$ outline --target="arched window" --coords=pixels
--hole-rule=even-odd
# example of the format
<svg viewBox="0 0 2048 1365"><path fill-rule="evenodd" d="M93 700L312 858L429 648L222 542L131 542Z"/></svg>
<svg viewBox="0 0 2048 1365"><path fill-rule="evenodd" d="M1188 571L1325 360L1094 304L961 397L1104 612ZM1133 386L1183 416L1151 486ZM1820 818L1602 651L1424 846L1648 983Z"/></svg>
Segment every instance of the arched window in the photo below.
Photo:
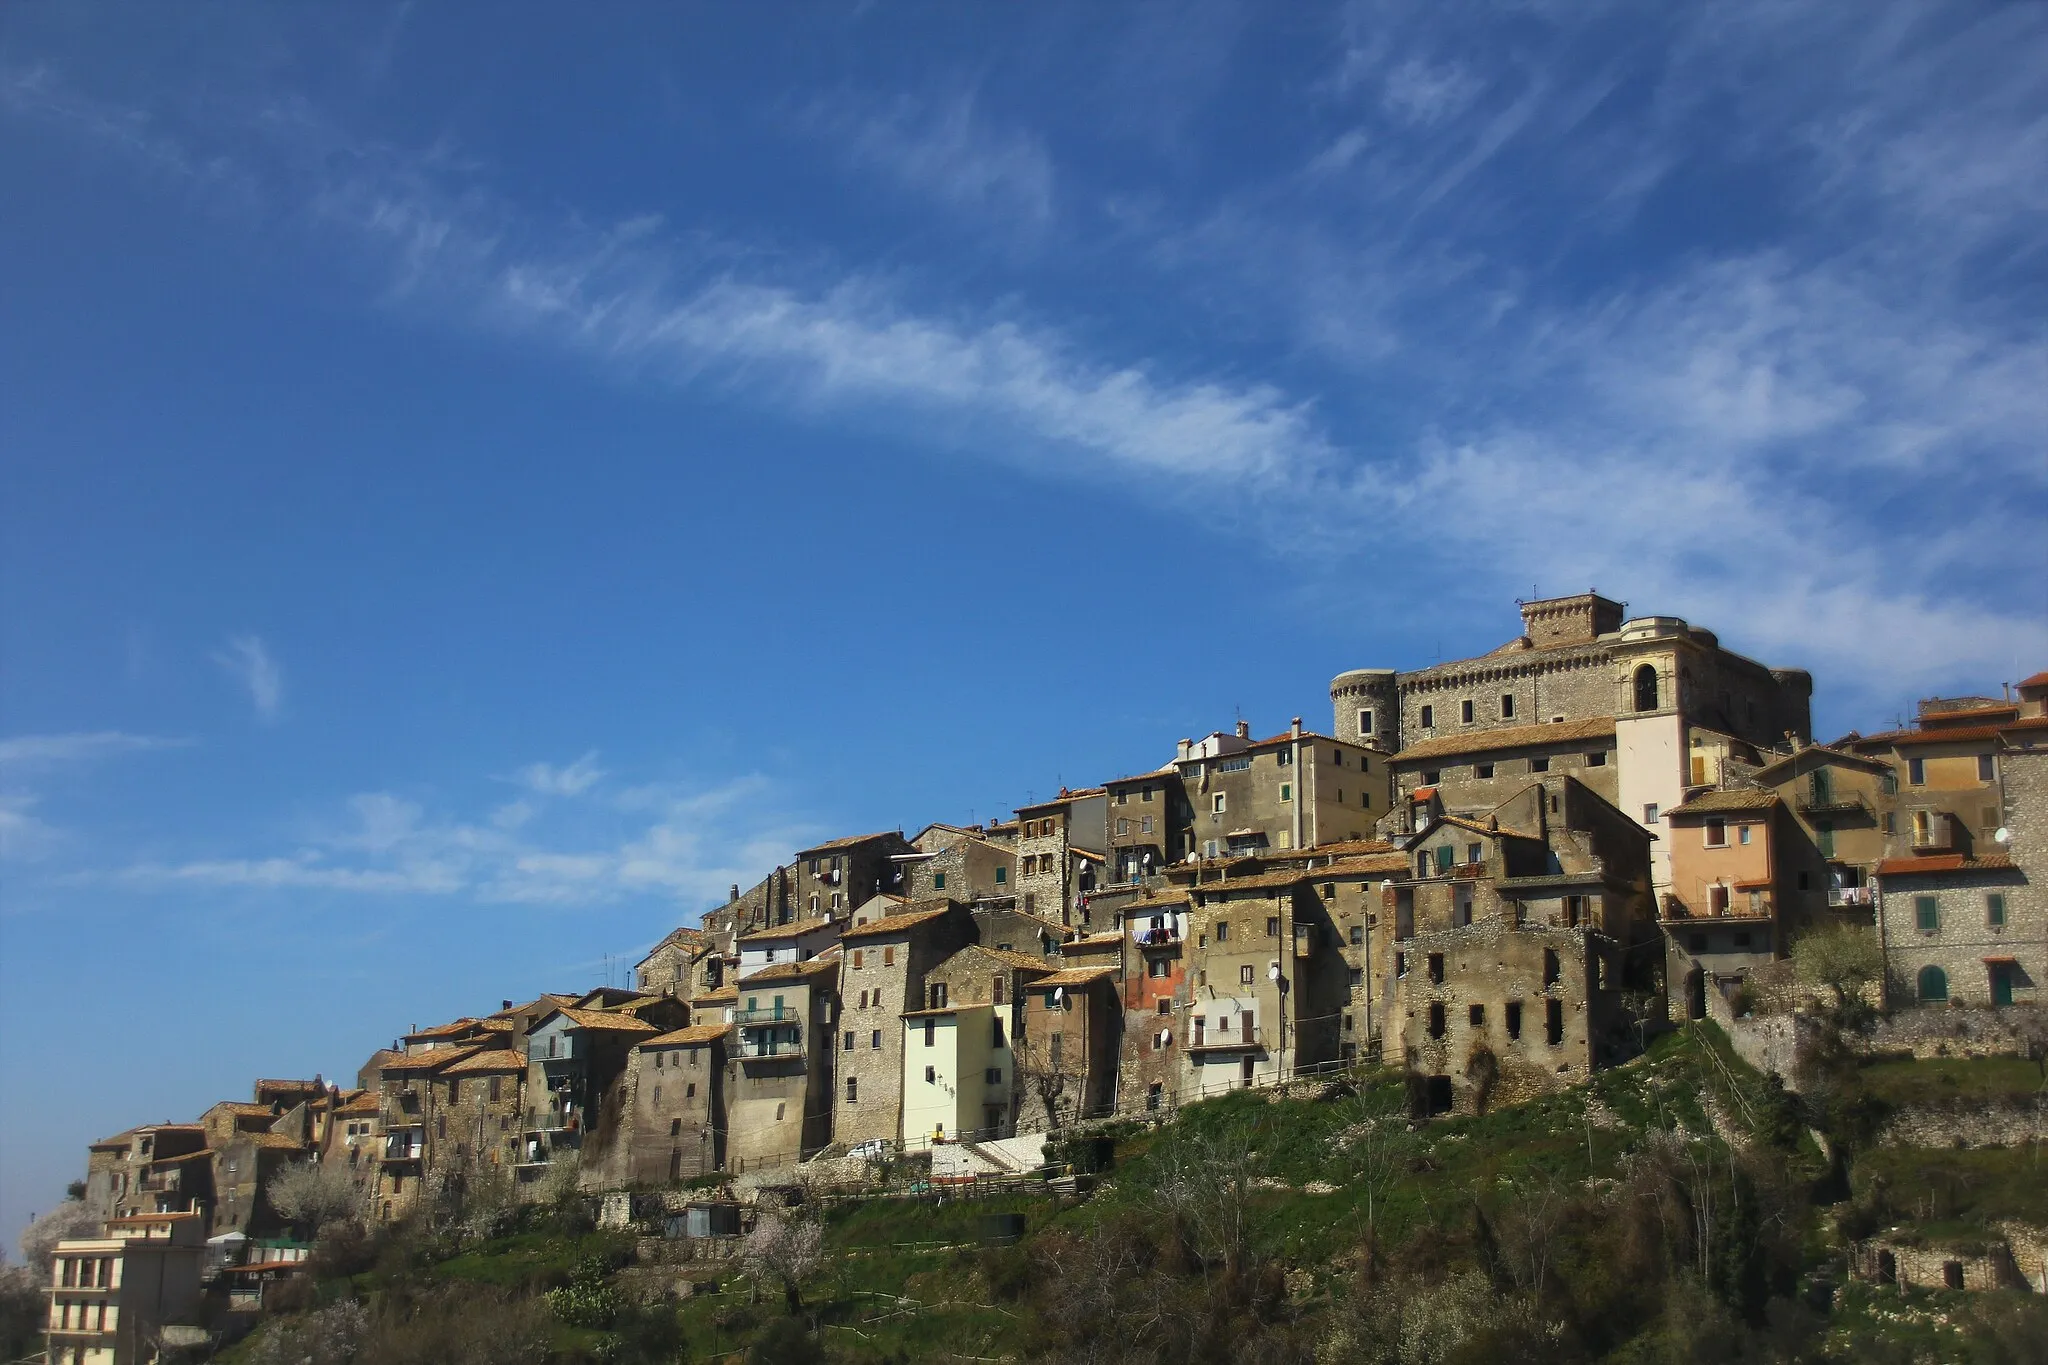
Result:
<svg viewBox="0 0 2048 1365"><path fill-rule="evenodd" d="M1654 665L1646 663L1640 666L1634 674L1634 689L1635 711L1644 712L1656 710L1659 706L1659 680L1657 671Z"/></svg>
<svg viewBox="0 0 2048 1365"><path fill-rule="evenodd" d="M1948 985L1945 973L1940 967L1930 965L1920 970L1918 977L1918 996L1922 1002L1945 1002L1948 998Z"/></svg>

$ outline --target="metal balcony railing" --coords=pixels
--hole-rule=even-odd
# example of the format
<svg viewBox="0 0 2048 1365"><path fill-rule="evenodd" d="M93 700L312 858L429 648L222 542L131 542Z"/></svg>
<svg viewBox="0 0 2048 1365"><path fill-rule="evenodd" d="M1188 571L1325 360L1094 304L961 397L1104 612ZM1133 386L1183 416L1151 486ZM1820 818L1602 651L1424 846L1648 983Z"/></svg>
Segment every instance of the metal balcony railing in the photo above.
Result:
<svg viewBox="0 0 2048 1365"><path fill-rule="evenodd" d="M734 1010L733 1023L742 1027L764 1024L796 1022L801 1017L794 1007L782 1005L776 1006Z"/></svg>

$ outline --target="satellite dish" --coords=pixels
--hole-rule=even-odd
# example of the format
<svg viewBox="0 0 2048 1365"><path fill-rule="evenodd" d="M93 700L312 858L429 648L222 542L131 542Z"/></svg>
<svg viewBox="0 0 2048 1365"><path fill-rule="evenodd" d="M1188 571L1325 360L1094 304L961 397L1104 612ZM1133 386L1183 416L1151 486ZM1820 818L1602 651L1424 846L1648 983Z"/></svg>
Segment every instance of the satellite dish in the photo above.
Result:
<svg viewBox="0 0 2048 1365"><path fill-rule="evenodd" d="M2001 845L2008 845L2012 839L2010 829L2002 826L1994 832L1994 840Z"/></svg>
<svg viewBox="0 0 2048 1365"><path fill-rule="evenodd" d="M1158 1036L1157 1042L1157 1046L1163 1048L1167 1047L1170 1043L1171 1039L1171 1034L1170 1030L1161 1030Z"/></svg>
<svg viewBox="0 0 2048 1365"><path fill-rule="evenodd" d="M1278 964L1269 965L1269 979L1278 982L1281 976L1281 970Z"/></svg>
<svg viewBox="0 0 2048 1365"><path fill-rule="evenodd" d="M1056 987L1053 996L1053 1001L1054 1005L1063 1007L1065 999L1065 992L1063 987Z"/></svg>
<svg viewBox="0 0 2048 1365"><path fill-rule="evenodd" d="M1383 880L1381 884L1381 889L1383 892L1390 891L1394 888L1394 882L1389 878Z"/></svg>

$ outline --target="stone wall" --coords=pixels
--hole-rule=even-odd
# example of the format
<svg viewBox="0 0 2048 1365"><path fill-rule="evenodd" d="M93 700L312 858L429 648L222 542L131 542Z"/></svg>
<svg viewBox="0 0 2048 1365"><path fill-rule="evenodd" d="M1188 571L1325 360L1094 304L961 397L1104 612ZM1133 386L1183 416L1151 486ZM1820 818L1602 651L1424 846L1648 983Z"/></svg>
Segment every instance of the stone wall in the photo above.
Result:
<svg viewBox="0 0 2048 1365"><path fill-rule="evenodd" d="M1925 1246L1897 1238L1877 1237L1855 1244L1850 1253L1851 1271L1856 1278L1878 1284L1920 1289L1945 1288L1981 1291L2026 1287L2026 1282L2016 1264L2010 1248L2002 1243L1983 1248Z"/></svg>
<svg viewBox="0 0 2048 1365"><path fill-rule="evenodd" d="M1900 1111L1887 1122L1879 1138L1881 1145L1929 1148L2009 1147L2048 1142L2048 1099L2002 1103L1956 1103L1939 1106L1917 1106Z"/></svg>
<svg viewBox="0 0 2048 1365"><path fill-rule="evenodd" d="M1958 1008L1914 1008L1897 1010L1877 1022L1860 1041L1861 1049L1872 1054L1909 1053L1917 1058L2010 1056L2033 1057L2048 1055L2048 1007L2034 1005L1995 1010Z"/></svg>

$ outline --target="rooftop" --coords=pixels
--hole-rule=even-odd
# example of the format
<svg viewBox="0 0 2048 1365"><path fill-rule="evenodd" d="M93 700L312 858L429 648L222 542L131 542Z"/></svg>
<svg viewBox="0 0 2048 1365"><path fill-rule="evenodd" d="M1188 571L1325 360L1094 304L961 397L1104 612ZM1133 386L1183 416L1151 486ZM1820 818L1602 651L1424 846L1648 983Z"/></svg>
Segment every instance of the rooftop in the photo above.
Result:
<svg viewBox="0 0 2048 1365"><path fill-rule="evenodd" d="M798 858L811 853L838 850L869 842L891 838L901 838L900 832L895 831L846 836L798 851Z"/></svg>
<svg viewBox="0 0 2048 1365"><path fill-rule="evenodd" d="M561 1007L555 1012L580 1028L624 1032L653 1033L658 1031L655 1026L633 1015L572 1007Z"/></svg>
<svg viewBox="0 0 2048 1365"><path fill-rule="evenodd" d="M1096 981L1106 979L1115 972L1116 968L1109 966L1077 966L1063 969L1030 983L1033 990L1084 986Z"/></svg>
<svg viewBox="0 0 2048 1365"><path fill-rule="evenodd" d="M811 919L801 919L752 931L739 937L738 942L743 943L773 941L798 937L830 928L834 922L825 916Z"/></svg>
<svg viewBox="0 0 2048 1365"><path fill-rule="evenodd" d="M1703 792L1668 810L1667 817L1767 811L1781 804L1776 792L1744 789L1728 789Z"/></svg>
<svg viewBox="0 0 2048 1365"><path fill-rule="evenodd" d="M1393 755L1390 761L1402 764L1434 758L1524 748L1544 747L1614 736L1616 723L1612 717L1596 717L1578 721L1557 722L1481 730L1441 736L1418 742Z"/></svg>
<svg viewBox="0 0 2048 1365"><path fill-rule="evenodd" d="M448 1068L444 1074L451 1075L521 1071L526 1069L528 1060L523 1053L510 1049L492 1049L475 1053Z"/></svg>
<svg viewBox="0 0 2048 1365"><path fill-rule="evenodd" d="M806 978L815 975L836 974L840 959L837 953L822 955L799 962L776 964L761 968L740 979L738 983L739 987L749 987L758 983Z"/></svg>
<svg viewBox="0 0 2048 1365"><path fill-rule="evenodd" d="M849 925L841 933L842 940L892 935L907 932L919 926L941 918L949 912L949 906L890 915L860 924Z"/></svg>
<svg viewBox="0 0 2048 1365"><path fill-rule="evenodd" d="M1939 854L1925 856L1885 859L1876 866L1876 874L1882 877L1911 876L1950 872L2004 871L2013 868L2011 857L2002 854L1973 856L1958 854Z"/></svg>
<svg viewBox="0 0 2048 1365"><path fill-rule="evenodd" d="M727 1035L728 1026L720 1022L694 1025L644 1040L638 1046L642 1048L689 1047L707 1045L718 1041Z"/></svg>

